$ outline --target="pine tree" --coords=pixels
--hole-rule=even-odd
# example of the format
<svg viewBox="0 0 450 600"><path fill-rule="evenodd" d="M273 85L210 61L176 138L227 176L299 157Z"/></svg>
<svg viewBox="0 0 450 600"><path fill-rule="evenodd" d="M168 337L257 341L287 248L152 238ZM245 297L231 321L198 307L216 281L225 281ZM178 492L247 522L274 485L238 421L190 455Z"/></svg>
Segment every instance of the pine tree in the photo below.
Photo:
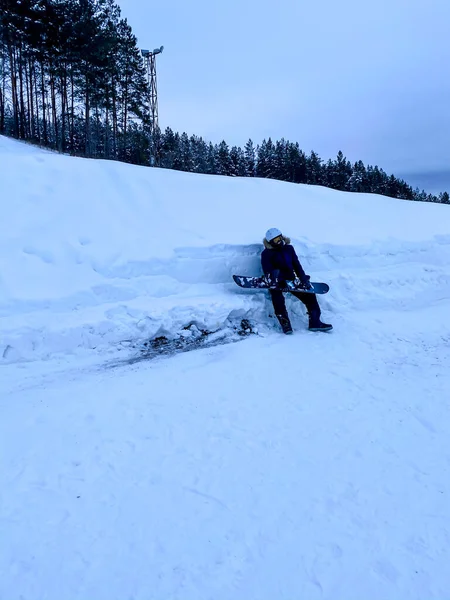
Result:
<svg viewBox="0 0 450 600"><path fill-rule="evenodd" d="M246 177L246 165L245 156L243 150L237 146L233 146L230 152L231 168L231 175L233 176Z"/></svg>
<svg viewBox="0 0 450 600"><path fill-rule="evenodd" d="M385 186L385 173L377 166L374 167L370 166L367 168L368 188L368 192L379 194L383 193Z"/></svg>
<svg viewBox="0 0 450 600"><path fill-rule="evenodd" d="M193 172L194 168L193 154L189 137L184 131L180 138L180 152L181 170L189 172Z"/></svg>
<svg viewBox="0 0 450 600"><path fill-rule="evenodd" d="M286 153L286 164L287 170L286 174L287 180L296 183L307 183L307 161L305 153L299 149L299 143L288 143Z"/></svg>
<svg viewBox="0 0 450 600"><path fill-rule="evenodd" d="M208 147L204 140L200 137L195 136L191 136L190 143L192 154L193 167L193 171L197 173L208 173Z"/></svg>
<svg viewBox="0 0 450 600"><path fill-rule="evenodd" d="M217 152L217 173L220 175L232 175L232 162L230 156L230 152L228 146L224 140L218 145Z"/></svg>
<svg viewBox="0 0 450 600"><path fill-rule="evenodd" d="M161 167L172 169L176 168L177 160L180 165L179 157L180 151L180 140L179 135L174 133L172 129L168 127L162 136L161 145Z"/></svg>
<svg viewBox="0 0 450 600"><path fill-rule="evenodd" d="M289 174L290 176L289 168L287 148L287 144L285 140L281 139L275 143L274 150L274 167L273 178L284 181L289 181Z"/></svg>
<svg viewBox="0 0 450 600"><path fill-rule="evenodd" d="M420 191L419 188L416 188L414 193L414 197L416 201L426 202L427 200L427 195L425 191L424 190Z"/></svg>
<svg viewBox="0 0 450 600"><path fill-rule="evenodd" d="M216 147L210 142L208 146L207 157L207 174L218 174L218 152Z"/></svg>
<svg viewBox="0 0 450 600"><path fill-rule="evenodd" d="M399 179L398 184L398 189L397 198L408 200L413 200L414 198L414 194L411 186L406 183L405 181Z"/></svg>
<svg viewBox="0 0 450 600"><path fill-rule="evenodd" d="M255 148L251 139L249 139L246 144L244 149L245 167L245 175L253 178L256 174L256 152Z"/></svg>
<svg viewBox="0 0 450 600"><path fill-rule="evenodd" d="M353 172L352 167L348 160L344 156L340 150L335 161L328 160L326 168L326 177L327 185L335 189L345 191L349 189L350 181Z"/></svg>
<svg viewBox="0 0 450 600"><path fill-rule="evenodd" d="M306 183L313 185L323 185L325 177L324 168L322 163L322 159L312 150L309 156L306 161L306 176L307 178Z"/></svg>
<svg viewBox="0 0 450 600"><path fill-rule="evenodd" d="M266 141L265 139L257 149L256 176L264 178L273 178L275 174L276 170L275 161L275 149L271 137Z"/></svg>
<svg viewBox="0 0 450 600"><path fill-rule="evenodd" d="M386 184L384 187L384 194L391 197L397 198L400 192L399 183L399 181L394 177L396 176L392 175L387 179Z"/></svg>
<svg viewBox="0 0 450 600"><path fill-rule="evenodd" d="M367 190L368 181L366 169L365 165L362 161L358 161L353 164L352 174L349 179L348 183L348 187L349 191L354 192L363 192Z"/></svg>

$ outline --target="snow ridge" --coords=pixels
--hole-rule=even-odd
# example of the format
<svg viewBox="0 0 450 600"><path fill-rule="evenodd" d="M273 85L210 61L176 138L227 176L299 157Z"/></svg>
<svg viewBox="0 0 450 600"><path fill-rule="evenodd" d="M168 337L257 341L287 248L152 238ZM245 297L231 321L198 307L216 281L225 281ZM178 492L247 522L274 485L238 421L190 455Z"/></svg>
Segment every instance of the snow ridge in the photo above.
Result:
<svg viewBox="0 0 450 600"><path fill-rule="evenodd" d="M174 339L191 323L212 332L227 327L230 320L245 318L264 327L276 327L267 293L241 290L232 281L231 274L257 274L261 272L259 258L263 246L256 244L247 245L218 245L202 248L179 248L171 258L128 262L116 265L93 265L92 269L101 277L102 282L67 297L26 301L3 302L0 306L3 328L0 352L3 362L44 358L56 352L72 352L78 349L111 349L125 340L146 341L162 336ZM330 294L319 299L325 311L344 317L353 311L386 310L398 307L409 310L430 306L446 299L450 294L450 236L442 236L435 240L418 243L392 242L367 246L340 246L325 244L310 244L304 240L294 242L307 272L313 273L314 279L328 282L331 287ZM288 305L298 318L298 326L302 327L304 309L297 301L288 297Z"/></svg>

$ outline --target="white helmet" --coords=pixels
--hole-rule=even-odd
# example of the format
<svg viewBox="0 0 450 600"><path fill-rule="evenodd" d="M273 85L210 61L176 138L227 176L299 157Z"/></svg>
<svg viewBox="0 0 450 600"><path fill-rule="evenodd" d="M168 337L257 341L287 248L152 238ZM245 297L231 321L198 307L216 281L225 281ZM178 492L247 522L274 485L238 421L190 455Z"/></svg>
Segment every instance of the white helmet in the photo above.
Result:
<svg viewBox="0 0 450 600"><path fill-rule="evenodd" d="M268 242L269 242L275 238L282 235L282 232L277 228L271 228L267 230L265 237Z"/></svg>

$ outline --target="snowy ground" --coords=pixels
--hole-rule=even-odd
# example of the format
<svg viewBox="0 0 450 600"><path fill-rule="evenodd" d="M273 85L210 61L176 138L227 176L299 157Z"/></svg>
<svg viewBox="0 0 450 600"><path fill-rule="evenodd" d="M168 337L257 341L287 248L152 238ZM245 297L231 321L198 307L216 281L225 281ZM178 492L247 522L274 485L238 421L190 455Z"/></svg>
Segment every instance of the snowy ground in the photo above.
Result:
<svg viewBox="0 0 450 600"><path fill-rule="evenodd" d="M447 207L423 205L274 182L203 177L58 156L0 139L0 181L6 182L0 240L0 338L3 356L0 366L0 600L230 600L319 599L332 600L441 600L450 597L450 444L450 324L450 214ZM312 279L330 282L331 292L319 300L335 330L330 334L306 332L303 308L290 300L295 336L278 334L264 293L244 293L228 282L231 272L253 273L258 267L259 239L269 225L282 227L292 238ZM190 321L218 329L245 315L258 325L261 335L243 341L148 362L111 367L130 350L119 350L124 338L140 340L162 333L175 337ZM273 198L284 214L273 220Z"/></svg>
<svg viewBox="0 0 450 600"><path fill-rule="evenodd" d="M96 367L66 370L63 377L49 372L48 365L12 365L1 380L1 480L0 598L7 600L109 599L289 599L296 598L415 600L447 598L450 585L448 566L450 556L449 331L448 303L432 310L369 313L346 323L337 318L333 335L300 333L288 339L280 334L113 370Z"/></svg>

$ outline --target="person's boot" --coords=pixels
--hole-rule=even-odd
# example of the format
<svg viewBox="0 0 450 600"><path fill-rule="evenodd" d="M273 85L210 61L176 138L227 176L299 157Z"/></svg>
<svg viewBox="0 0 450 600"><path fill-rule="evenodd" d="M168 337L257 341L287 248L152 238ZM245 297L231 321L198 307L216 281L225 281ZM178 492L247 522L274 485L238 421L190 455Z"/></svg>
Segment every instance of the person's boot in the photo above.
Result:
<svg viewBox="0 0 450 600"><path fill-rule="evenodd" d="M283 315L276 315L279 322L281 326L283 333L288 334L292 334L293 332L292 327L290 321L288 317Z"/></svg>
<svg viewBox="0 0 450 600"><path fill-rule="evenodd" d="M320 311L311 311L309 318L309 331L329 331L333 329L332 325L321 322L320 317Z"/></svg>

